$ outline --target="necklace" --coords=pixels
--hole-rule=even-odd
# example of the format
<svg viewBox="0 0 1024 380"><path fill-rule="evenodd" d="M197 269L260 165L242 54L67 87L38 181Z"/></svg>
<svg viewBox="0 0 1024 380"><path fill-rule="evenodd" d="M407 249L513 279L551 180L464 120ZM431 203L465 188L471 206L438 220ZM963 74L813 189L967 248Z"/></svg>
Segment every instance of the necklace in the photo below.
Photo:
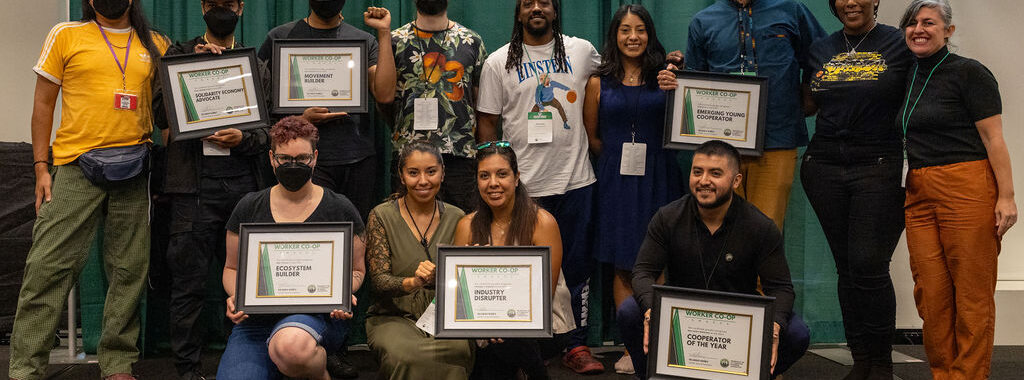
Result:
<svg viewBox="0 0 1024 380"><path fill-rule="evenodd" d="M638 67L632 74L627 71L625 67L623 67L623 82L627 82L631 85L636 84L639 77L642 72L642 67Z"/></svg>
<svg viewBox="0 0 1024 380"><path fill-rule="evenodd" d="M731 239L732 233L735 229L731 225L726 233L725 239L722 244L710 273L707 274L704 263L704 255L703 246L697 228L694 228L694 239L697 243L696 245L698 253L698 260L700 264L702 275L705 285L705 289L710 289L710 283L724 254L727 258L727 261L730 261L730 254L724 252ZM714 238L713 234L709 234L709 240ZM725 222L723 220L723 227ZM718 228L721 229L722 225Z"/></svg>
<svg viewBox="0 0 1024 380"><path fill-rule="evenodd" d="M856 45L852 45L847 36L845 32L842 33L847 46L850 47L849 54L854 54L858 52L856 50L859 46L877 26L877 22L875 22L872 27L860 40Z"/></svg>
<svg viewBox="0 0 1024 380"><path fill-rule="evenodd" d="M405 206L406 210L409 215L412 222L417 233L420 238L420 244L427 250L429 243L423 231L420 230L416 222L415 217L411 212L408 206L407 201L403 197L403 203ZM425 230L427 233L434 222L436 211L436 203L435 206L431 213L431 218Z"/></svg>
<svg viewBox="0 0 1024 380"><path fill-rule="evenodd" d="M229 46L226 46L227 48L232 49L235 47L235 39L234 35L232 35L231 40ZM210 41L207 34L205 32L203 36L203 41L207 44L211 43L210 42Z"/></svg>

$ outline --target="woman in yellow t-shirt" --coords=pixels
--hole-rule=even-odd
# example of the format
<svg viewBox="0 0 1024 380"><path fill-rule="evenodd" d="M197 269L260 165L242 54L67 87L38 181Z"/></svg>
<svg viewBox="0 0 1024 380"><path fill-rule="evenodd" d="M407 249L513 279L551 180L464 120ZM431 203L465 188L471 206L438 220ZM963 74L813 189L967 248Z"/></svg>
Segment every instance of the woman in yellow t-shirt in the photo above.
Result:
<svg viewBox="0 0 1024 380"><path fill-rule="evenodd" d="M38 74L31 125L36 184L35 188L37 217L33 231L33 244L28 256L11 340L10 377L16 379L34 379L44 376L61 309L70 289L78 279L97 230L97 222L103 221L103 259L109 284L103 318L104 324L99 343L99 363L103 376L119 380L131 379L131 365L138 359L139 303L145 288L149 259L149 242L147 175L141 175L113 184L98 186L87 180L76 160L84 153L97 149L147 144L151 133L150 90L154 64L168 45L165 38L151 31L138 0L82 0L82 21L58 24L49 32L34 71ZM61 119L53 145L53 168L49 164L50 137L57 95L63 91Z"/></svg>

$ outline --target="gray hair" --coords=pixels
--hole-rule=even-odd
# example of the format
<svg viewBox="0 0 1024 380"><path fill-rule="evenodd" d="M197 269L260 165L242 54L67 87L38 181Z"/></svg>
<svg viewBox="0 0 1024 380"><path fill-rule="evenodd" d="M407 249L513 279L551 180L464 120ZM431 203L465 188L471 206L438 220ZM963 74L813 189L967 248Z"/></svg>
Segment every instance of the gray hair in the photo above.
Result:
<svg viewBox="0 0 1024 380"><path fill-rule="evenodd" d="M914 19L918 14L922 8L931 8L937 10L945 25L945 29L948 30L952 24L952 10L947 0L914 0L907 8L900 22L900 28L904 29L914 22Z"/></svg>

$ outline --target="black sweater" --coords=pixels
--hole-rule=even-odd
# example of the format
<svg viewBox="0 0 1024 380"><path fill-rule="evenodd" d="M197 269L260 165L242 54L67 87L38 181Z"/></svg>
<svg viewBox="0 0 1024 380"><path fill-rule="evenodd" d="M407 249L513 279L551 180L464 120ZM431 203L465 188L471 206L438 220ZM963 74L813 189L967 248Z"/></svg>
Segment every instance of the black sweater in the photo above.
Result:
<svg viewBox="0 0 1024 380"><path fill-rule="evenodd" d="M653 216L633 269L632 287L643 311L653 306L653 284L666 267L666 285L672 286L750 294L757 294L757 281L759 277L765 294L776 298L774 319L784 330L791 314L795 296L793 290L788 265L784 253L782 234L771 220L743 198L734 195L722 225L715 233L711 235L699 215L695 199L689 194L663 207Z"/></svg>

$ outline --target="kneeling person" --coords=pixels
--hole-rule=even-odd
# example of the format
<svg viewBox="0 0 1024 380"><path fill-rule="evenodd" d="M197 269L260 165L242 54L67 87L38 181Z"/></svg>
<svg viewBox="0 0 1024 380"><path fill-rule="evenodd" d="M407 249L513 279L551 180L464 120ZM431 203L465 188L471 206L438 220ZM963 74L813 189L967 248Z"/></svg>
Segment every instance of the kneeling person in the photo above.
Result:
<svg viewBox="0 0 1024 380"><path fill-rule="evenodd" d="M701 145L695 152L689 179L690 193L660 209L652 218L632 272L632 284L636 299L625 299L617 314L622 338L632 358L636 374L645 379L650 314L653 303L653 285L664 269L666 285L738 293L757 294L758 277L766 295L775 297L774 329L771 364L773 377L783 372L804 354L809 344L809 330L801 318L792 312L794 296L788 265L784 256L782 234L773 222L753 205L733 193L743 180L739 170L740 156L735 147L714 139Z"/></svg>
<svg viewBox="0 0 1024 380"><path fill-rule="evenodd" d="M352 222L354 226L352 292L358 290L365 274L364 245L360 235L365 228L357 210L346 197L312 183L310 179L317 156L316 144L318 137L316 128L300 117L288 117L277 123L270 131L272 144L271 159L279 184L267 189L249 194L239 202L227 224L226 259L223 275L224 288L227 294L227 315L235 324L220 362L217 375L219 379L278 379L285 375L291 377L330 380L326 367L326 352L339 350L343 340L351 314L336 310L328 314L255 315L250 316L236 310L234 301L238 259L239 229L240 223L331 222ZM353 295L353 306L357 303Z"/></svg>

